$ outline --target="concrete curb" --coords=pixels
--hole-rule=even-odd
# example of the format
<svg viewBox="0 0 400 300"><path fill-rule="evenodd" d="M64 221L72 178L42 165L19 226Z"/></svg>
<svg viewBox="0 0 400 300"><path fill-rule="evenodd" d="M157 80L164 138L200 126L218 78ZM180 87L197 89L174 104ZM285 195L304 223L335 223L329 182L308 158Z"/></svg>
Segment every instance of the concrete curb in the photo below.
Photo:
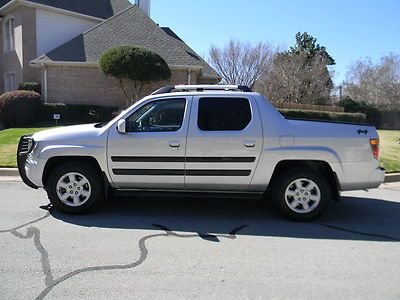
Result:
<svg viewBox="0 0 400 300"><path fill-rule="evenodd" d="M0 177L3 176L11 177L12 176L19 176L19 172L17 168L0 168Z"/></svg>
<svg viewBox="0 0 400 300"><path fill-rule="evenodd" d="M385 177L385 181L384 181L385 183L400 182L400 173L393 173L389 174L386 174Z"/></svg>

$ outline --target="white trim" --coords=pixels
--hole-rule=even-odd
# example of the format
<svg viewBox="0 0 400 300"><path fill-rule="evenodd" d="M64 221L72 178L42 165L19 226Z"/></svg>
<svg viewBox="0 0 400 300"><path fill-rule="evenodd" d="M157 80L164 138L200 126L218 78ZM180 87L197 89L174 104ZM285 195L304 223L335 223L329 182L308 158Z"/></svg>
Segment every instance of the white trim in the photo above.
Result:
<svg viewBox="0 0 400 300"><path fill-rule="evenodd" d="M99 63L87 62L80 62L60 61L43 61L35 59L36 60L33 60L28 64L32 67L37 68L41 68L45 66L61 66L80 67L99 67Z"/></svg>
<svg viewBox="0 0 400 300"><path fill-rule="evenodd" d="M14 72L9 72L4 74L4 88L5 92L11 92L16 90L17 88L16 77L16 73ZM7 89L7 77L11 75L15 76L14 77L13 87L12 88L10 84L10 89Z"/></svg>
<svg viewBox="0 0 400 300"><path fill-rule="evenodd" d="M0 8L0 12L6 11L15 5L21 5L29 7L41 9L60 13L85 19L102 22L105 19L101 18L95 17L88 15L75 12L63 9L45 5L31 2L30 1L22 0L13 0L8 3L2 7Z"/></svg>
<svg viewBox="0 0 400 300"><path fill-rule="evenodd" d="M188 65L168 65L171 70L186 70L190 69L192 71L199 71L203 69L203 67L202 66Z"/></svg>
<svg viewBox="0 0 400 300"><path fill-rule="evenodd" d="M188 72L188 83L186 84L191 85L191 73L192 71L189 67Z"/></svg>
<svg viewBox="0 0 400 300"><path fill-rule="evenodd" d="M3 45L4 45L3 49L3 53L15 52L15 17L12 15L10 15L5 18L5 22L3 24ZM7 32L7 26L9 21L10 21L13 20L13 28L11 29L10 27L10 32ZM8 43L8 39L7 41L8 33L10 36L10 46ZM11 31L12 29L13 31L13 35Z"/></svg>
<svg viewBox="0 0 400 300"><path fill-rule="evenodd" d="M31 67L41 68L45 65L52 66L69 66L88 67L99 67L99 64L96 62L82 62L60 61L43 61L40 59L44 56L38 58L31 61L30 64ZM190 69L192 71L198 71L202 70L202 66L181 65L169 65L170 70L186 70Z"/></svg>
<svg viewBox="0 0 400 300"><path fill-rule="evenodd" d="M45 65L43 63L43 94L44 102L46 105L48 98L48 82L47 69Z"/></svg>

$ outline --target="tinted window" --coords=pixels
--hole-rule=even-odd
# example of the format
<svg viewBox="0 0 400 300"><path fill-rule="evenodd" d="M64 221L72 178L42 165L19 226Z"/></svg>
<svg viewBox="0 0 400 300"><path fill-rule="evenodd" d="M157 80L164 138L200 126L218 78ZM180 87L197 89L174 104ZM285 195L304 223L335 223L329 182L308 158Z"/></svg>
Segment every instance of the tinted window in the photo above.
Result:
<svg viewBox="0 0 400 300"><path fill-rule="evenodd" d="M126 120L127 124L127 132L155 132L176 131L180 129L182 125L185 110L186 100L184 99L170 99L166 100L153 101L141 107Z"/></svg>
<svg viewBox="0 0 400 300"><path fill-rule="evenodd" d="M223 131L242 130L247 127L251 120L251 110L249 100L242 98L201 98L199 101L198 127L204 131Z"/></svg>

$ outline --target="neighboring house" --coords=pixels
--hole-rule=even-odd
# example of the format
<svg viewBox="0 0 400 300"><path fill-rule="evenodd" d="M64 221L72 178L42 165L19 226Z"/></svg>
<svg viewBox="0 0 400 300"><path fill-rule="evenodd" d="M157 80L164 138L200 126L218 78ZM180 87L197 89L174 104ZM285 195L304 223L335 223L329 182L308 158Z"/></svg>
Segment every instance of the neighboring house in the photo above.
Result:
<svg viewBox="0 0 400 300"><path fill-rule="evenodd" d="M147 86L144 94L165 84L186 84L217 83L220 79L216 72L169 28L161 28L148 17L150 1L140 0L140 8L126 0L29 0L0 0L0 12L3 30L1 31L0 46L3 50L0 60L0 92L15 90L20 82L27 81L41 82L43 99L47 103L73 103L123 106L125 102L123 94L114 79L104 76L99 68L98 61L102 53L111 47L122 45L136 45L145 47L154 51L164 58L172 72L171 80Z"/></svg>

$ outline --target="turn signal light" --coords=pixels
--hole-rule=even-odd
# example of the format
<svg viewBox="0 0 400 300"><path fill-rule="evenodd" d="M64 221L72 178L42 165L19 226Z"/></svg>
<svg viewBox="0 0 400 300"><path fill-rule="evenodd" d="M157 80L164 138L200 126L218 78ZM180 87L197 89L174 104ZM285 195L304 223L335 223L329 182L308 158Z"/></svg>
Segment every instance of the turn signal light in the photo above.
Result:
<svg viewBox="0 0 400 300"><path fill-rule="evenodd" d="M379 159L379 139L370 139L370 143L372 150L373 155L375 159Z"/></svg>

